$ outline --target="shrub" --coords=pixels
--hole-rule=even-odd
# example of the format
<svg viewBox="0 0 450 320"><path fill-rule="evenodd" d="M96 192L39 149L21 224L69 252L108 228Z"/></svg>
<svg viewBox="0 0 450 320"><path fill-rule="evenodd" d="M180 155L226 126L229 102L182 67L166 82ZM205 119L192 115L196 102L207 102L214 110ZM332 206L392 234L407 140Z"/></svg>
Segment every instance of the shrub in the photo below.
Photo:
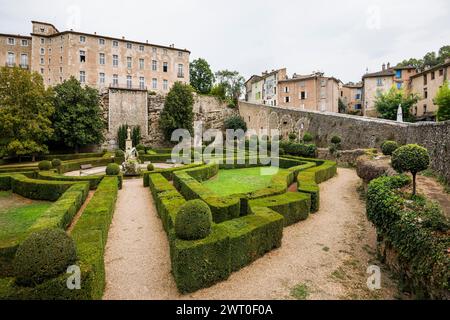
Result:
<svg viewBox="0 0 450 320"><path fill-rule="evenodd" d="M305 144L297 143L289 141L281 141L280 144L280 148L284 150L285 153L290 155L304 157L314 158L316 155L316 146L313 144Z"/></svg>
<svg viewBox="0 0 450 320"><path fill-rule="evenodd" d="M38 166L39 170L43 171L47 171L52 169L52 162L48 161L49 160L46 160L39 162Z"/></svg>
<svg viewBox="0 0 450 320"><path fill-rule="evenodd" d="M147 171L153 171L154 169L154 165L152 164L148 164L147 167Z"/></svg>
<svg viewBox="0 0 450 320"><path fill-rule="evenodd" d="M62 163L60 159L53 159L51 162L53 168L57 168L61 166Z"/></svg>
<svg viewBox="0 0 450 320"><path fill-rule="evenodd" d="M106 174L109 176L115 176L120 174L120 167L119 165L114 163L109 163L106 169Z"/></svg>
<svg viewBox="0 0 450 320"><path fill-rule="evenodd" d="M175 223L175 231L178 238L184 240L198 240L206 238L211 233L212 217L211 211L207 204L200 200L193 200L189 201L181 207L176 216Z"/></svg>
<svg viewBox="0 0 450 320"><path fill-rule="evenodd" d="M381 147L383 154L388 156L392 155L393 152L399 148L399 146L397 142L393 141L385 141L381 146Z"/></svg>
<svg viewBox="0 0 450 320"><path fill-rule="evenodd" d="M144 150L139 150L138 153L139 156L144 156L146 154Z"/></svg>
<svg viewBox="0 0 450 320"><path fill-rule="evenodd" d="M450 120L450 85L447 79L442 86L441 86L436 95L434 103L439 106L437 113L437 120L441 122Z"/></svg>
<svg viewBox="0 0 450 320"><path fill-rule="evenodd" d="M416 177L417 173L427 169L430 163L430 157L428 153L427 149L415 144L409 144L401 147L394 151L392 155L392 165L395 170L401 173L406 172L410 172L413 176L413 195L417 194L416 193Z"/></svg>
<svg viewBox="0 0 450 320"><path fill-rule="evenodd" d="M224 124L225 129L236 130L243 130L245 133L247 130L247 125L243 117L242 117L238 115L232 115L225 119Z"/></svg>
<svg viewBox="0 0 450 320"><path fill-rule="evenodd" d="M125 154L124 151L123 151L119 149L115 151L115 157L122 158L126 155Z"/></svg>
<svg viewBox="0 0 450 320"><path fill-rule="evenodd" d="M41 283L45 280L56 276L65 271L67 267L75 263L76 259L76 250L73 240L61 229L46 229L32 234L29 238L26 239L18 249L13 262L14 271L16 276L16 283L23 285L35 285Z"/></svg>
<svg viewBox="0 0 450 320"><path fill-rule="evenodd" d="M308 132L306 132L303 137L303 141L306 143L312 142L313 141L313 137L312 134L311 134Z"/></svg>
<svg viewBox="0 0 450 320"><path fill-rule="evenodd" d="M139 144L136 146L136 150L141 151L141 150L144 151L146 150L146 148L143 144Z"/></svg>
<svg viewBox="0 0 450 320"><path fill-rule="evenodd" d="M342 139L338 136L333 136L331 140L331 143L337 145L339 145L342 141Z"/></svg>
<svg viewBox="0 0 450 320"><path fill-rule="evenodd" d="M295 141L297 139L297 135L296 134L292 132L293 133L289 133L289 137L288 135L290 141Z"/></svg>

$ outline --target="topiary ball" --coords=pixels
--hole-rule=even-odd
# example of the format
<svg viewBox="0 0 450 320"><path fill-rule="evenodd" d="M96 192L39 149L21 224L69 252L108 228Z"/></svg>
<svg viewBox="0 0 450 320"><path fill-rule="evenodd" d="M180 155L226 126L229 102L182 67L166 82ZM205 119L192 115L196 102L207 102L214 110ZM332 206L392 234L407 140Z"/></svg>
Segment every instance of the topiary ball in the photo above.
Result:
<svg viewBox="0 0 450 320"><path fill-rule="evenodd" d="M153 171L154 169L154 165L152 164L148 164L147 167L147 171Z"/></svg>
<svg viewBox="0 0 450 320"><path fill-rule="evenodd" d="M340 144L342 140L341 139L339 136L333 136L331 140L331 143L334 144Z"/></svg>
<svg viewBox="0 0 450 320"><path fill-rule="evenodd" d="M123 151L119 149L115 151L115 157L122 158L126 155L125 154L124 151Z"/></svg>
<svg viewBox="0 0 450 320"><path fill-rule="evenodd" d="M303 137L303 141L306 143L313 141L313 136L308 132L306 132Z"/></svg>
<svg viewBox="0 0 450 320"><path fill-rule="evenodd" d="M53 159L51 163L53 168L57 168L60 167L62 163L60 159Z"/></svg>
<svg viewBox="0 0 450 320"><path fill-rule="evenodd" d="M16 278L16 282L20 285L29 286L33 286L41 283L47 279L52 278L66 271L67 267L74 264L77 259L74 241L61 229L45 229L32 234L19 246L13 261L13 268Z"/></svg>
<svg viewBox="0 0 450 320"><path fill-rule="evenodd" d="M393 152L391 161L392 163L392 167L397 171L401 173L406 172L410 172L414 174L422 171L427 169L430 163L430 157L428 152L426 148L420 146L415 144L410 144L398 148L398 149Z"/></svg>
<svg viewBox="0 0 450 320"><path fill-rule="evenodd" d="M178 212L175 219L175 230L177 238L184 240L197 240L206 238L211 233L212 219L211 211L207 204L201 200L192 200L185 203Z"/></svg>
<svg viewBox="0 0 450 320"><path fill-rule="evenodd" d="M120 167L119 165L114 163L109 163L106 169L106 174L109 176L116 176L120 174Z"/></svg>
<svg viewBox="0 0 450 320"><path fill-rule="evenodd" d="M43 171L47 171L52 169L52 162L45 160L40 162L39 162L38 166L39 170Z"/></svg>
<svg viewBox="0 0 450 320"><path fill-rule="evenodd" d="M399 147L398 143L394 141L386 141L381 145L381 149L383 154L388 156L392 155L394 151L398 149Z"/></svg>
<svg viewBox="0 0 450 320"><path fill-rule="evenodd" d="M144 156L145 155L145 151L143 150L139 150L138 153L139 156Z"/></svg>

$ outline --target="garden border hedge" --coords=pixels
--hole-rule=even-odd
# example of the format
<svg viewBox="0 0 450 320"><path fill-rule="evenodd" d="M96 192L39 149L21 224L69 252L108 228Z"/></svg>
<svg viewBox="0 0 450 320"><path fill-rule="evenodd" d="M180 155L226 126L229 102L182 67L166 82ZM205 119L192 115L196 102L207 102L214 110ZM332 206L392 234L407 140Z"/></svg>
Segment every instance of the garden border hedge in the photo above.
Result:
<svg viewBox="0 0 450 320"><path fill-rule="evenodd" d="M37 173L37 177L42 180L56 181L60 181L83 182L89 182L90 188L91 190L95 190L105 176L106 175L100 175L84 176L80 177L76 176L65 176L61 174L59 174L53 171L40 171L38 172Z"/></svg>

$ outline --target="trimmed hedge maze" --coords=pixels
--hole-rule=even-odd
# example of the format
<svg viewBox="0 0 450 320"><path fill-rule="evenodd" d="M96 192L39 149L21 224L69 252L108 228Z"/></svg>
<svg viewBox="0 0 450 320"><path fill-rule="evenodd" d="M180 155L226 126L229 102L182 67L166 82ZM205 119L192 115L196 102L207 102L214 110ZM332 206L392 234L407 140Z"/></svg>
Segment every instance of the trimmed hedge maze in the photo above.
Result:
<svg viewBox="0 0 450 320"><path fill-rule="evenodd" d="M270 251L281 246L283 228L306 219L310 213L319 210L319 193L318 184L331 178L336 174L336 163L327 161L294 157L282 157L279 166L285 169L272 176L270 185L263 189L245 194L237 194L226 197L220 197L200 183L213 177L222 169L234 169L260 165L250 164L249 157L244 164L217 164L213 162L201 165L198 164L169 172L149 172L146 178L151 192L154 198L158 214L169 239L172 270L179 292L189 293L212 285L229 277L231 273L244 267ZM178 211L188 200L201 199L211 208L213 222L210 234L204 239L188 241L177 238L174 227ZM299 192L288 192L288 187L295 182L299 182ZM313 192L303 192L307 183L318 188Z"/></svg>
<svg viewBox="0 0 450 320"><path fill-rule="evenodd" d="M6 243L0 243L0 299L18 299L22 300L51 299L77 299L86 300L102 298L105 283L104 254L107 237L120 185L121 177L115 176L66 177L51 171L0 174L0 190L8 190L30 199L53 201L50 207L41 214L25 233ZM77 259L75 265L79 267L81 272L81 290L70 290L67 286L67 281L71 274L64 273L34 285L25 286L17 282L14 264L15 254L25 240L29 236L39 231L57 229L67 230L72 223L76 214L86 200L90 189L96 191L76 223L71 229L70 236L75 243ZM77 163L86 161L83 159Z"/></svg>

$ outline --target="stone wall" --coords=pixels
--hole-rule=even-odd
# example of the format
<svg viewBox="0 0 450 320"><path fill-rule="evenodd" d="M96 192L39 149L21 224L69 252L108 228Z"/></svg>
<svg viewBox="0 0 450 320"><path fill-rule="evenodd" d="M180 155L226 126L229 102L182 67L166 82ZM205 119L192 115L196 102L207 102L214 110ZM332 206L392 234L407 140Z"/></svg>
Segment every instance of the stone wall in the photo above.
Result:
<svg viewBox="0 0 450 320"><path fill-rule="evenodd" d="M432 158L431 168L450 180L450 122L440 123L434 123L430 122L413 124L409 123L399 123L394 121L348 115L324 112L304 111L293 108L277 107L251 104L246 102L239 102L239 111L247 123L249 129L278 129L285 138L290 132L294 132L301 136L306 132L310 132L315 136L317 145L321 147L327 147L330 143L331 138L335 135L342 137L342 148L346 150L370 148L378 148L386 140L394 140L402 144L415 143L422 145L428 149Z"/></svg>

